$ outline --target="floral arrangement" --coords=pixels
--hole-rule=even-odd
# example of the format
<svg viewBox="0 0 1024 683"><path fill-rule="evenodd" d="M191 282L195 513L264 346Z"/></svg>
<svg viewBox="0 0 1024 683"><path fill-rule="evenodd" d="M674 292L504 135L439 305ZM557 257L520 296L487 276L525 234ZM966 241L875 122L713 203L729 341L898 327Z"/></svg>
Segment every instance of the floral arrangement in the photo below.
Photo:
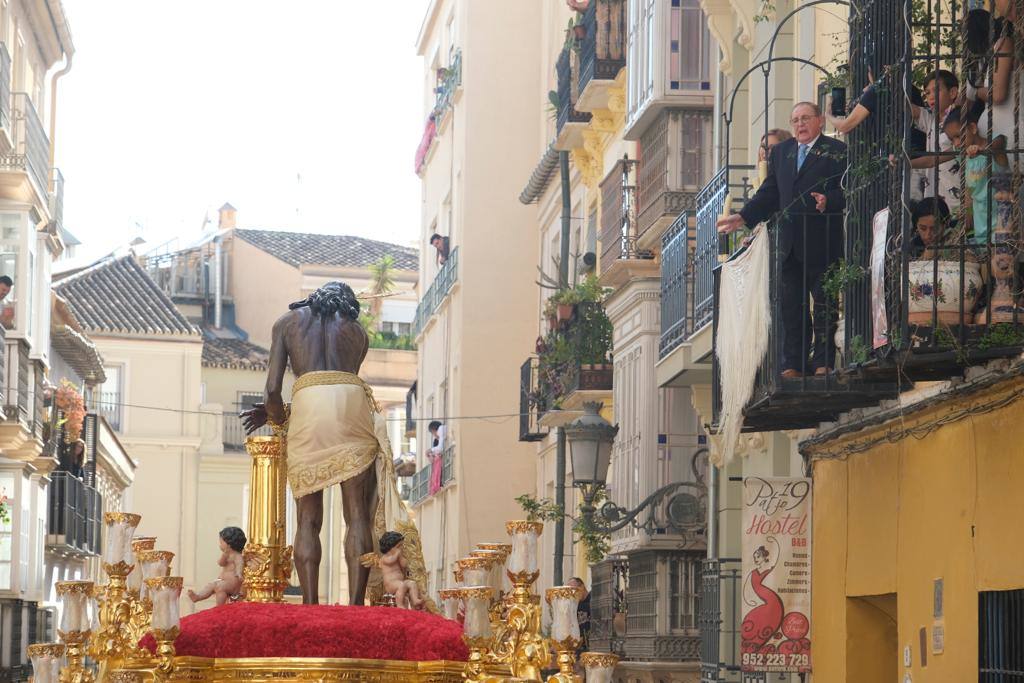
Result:
<svg viewBox="0 0 1024 683"><path fill-rule="evenodd" d="M64 420L63 425L65 429L67 442L74 442L80 438L86 412L83 397L75 384L64 378L55 394L55 404L64 414Z"/></svg>

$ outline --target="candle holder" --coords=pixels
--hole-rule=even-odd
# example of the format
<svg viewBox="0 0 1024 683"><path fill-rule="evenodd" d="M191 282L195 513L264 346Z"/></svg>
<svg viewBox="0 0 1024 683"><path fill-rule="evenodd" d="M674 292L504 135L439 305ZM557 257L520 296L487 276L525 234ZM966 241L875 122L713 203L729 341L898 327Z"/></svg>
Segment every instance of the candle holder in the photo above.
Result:
<svg viewBox="0 0 1024 683"><path fill-rule="evenodd" d="M466 557L457 561L463 577L462 582L465 586L491 586L493 582L491 580L491 572L493 565L493 559L484 557Z"/></svg>
<svg viewBox="0 0 1024 683"><path fill-rule="evenodd" d="M106 512L104 516L107 537L103 560L103 570L107 574L109 581L99 602L99 629L93 640L93 653L108 668L119 668L124 659L135 653L137 641L131 641L132 600L127 588L127 578L136 564L132 549L133 534L141 519L139 514L118 512Z"/></svg>
<svg viewBox="0 0 1024 683"><path fill-rule="evenodd" d="M541 613L539 596L533 593L532 588L540 573L537 558L537 540L543 529L543 523L530 521L508 521L505 528L512 539L511 550L506 563L506 572L513 586L503 622L498 629L491 652L492 661L510 667L513 677L537 681L542 681L540 671L550 663L550 653L547 642L540 634Z"/></svg>
<svg viewBox="0 0 1024 683"><path fill-rule="evenodd" d="M141 591L143 577L139 563L137 561L134 567L129 574L127 578L127 587L130 595L134 597L139 595ZM133 557L137 558L140 553L153 550L157 541L155 537L134 537L131 543L131 548Z"/></svg>
<svg viewBox="0 0 1024 683"><path fill-rule="evenodd" d="M580 679L575 673L575 653L582 642L577 615L578 602L582 594L581 589L571 586L550 587L546 592L546 599L551 608L552 623L551 630L551 639L557 654L558 673L547 678L548 683L580 683Z"/></svg>
<svg viewBox="0 0 1024 683"><path fill-rule="evenodd" d="M476 546L483 550L494 550L501 553L501 557L500 582L499 589L503 596L511 592L511 583L506 572L506 565L509 557L512 551L512 544L508 543L480 543Z"/></svg>
<svg viewBox="0 0 1024 683"><path fill-rule="evenodd" d="M175 655L174 641L180 633L180 596L183 585L183 577L148 577L144 582L152 600L151 632L156 642L157 670L163 673L168 673L173 669Z"/></svg>
<svg viewBox="0 0 1024 683"><path fill-rule="evenodd" d="M441 589L438 594L441 601L445 617L450 620L456 621L458 617L459 602L460 598L457 588Z"/></svg>
<svg viewBox="0 0 1024 683"><path fill-rule="evenodd" d="M463 639L470 651L464 674L465 680L477 683L482 683L501 680L488 674L486 669L490 662L489 651L493 633L489 617L489 607L493 592L493 588L489 586L470 586L454 590L454 595L465 604L465 615Z"/></svg>
<svg viewBox="0 0 1024 683"><path fill-rule="evenodd" d="M614 654L593 652L585 652L580 655L580 660L586 672L586 679L587 683L612 683L612 678L615 668L620 658Z"/></svg>
<svg viewBox="0 0 1024 683"><path fill-rule="evenodd" d="M92 621L89 611L93 590L93 582L85 581L70 581L56 583L56 592L62 603L62 612L58 635L65 647L67 665L60 671L59 678L60 683L94 683L95 678L92 672L84 666L85 650L91 634Z"/></svg>
<svg viewBox="0 0 1024 683"><path fill-rule="evenodd" d="M32 644L27 647L27 654L33 666L33 683L58 683L62 661L66 649L65 645L58 643L46 643L44 644Z"/></svg>
<svg viewBox="0 0 1024 683"><path fill-rule="evenodd" d="M175 553L150 549L136 552L136 567L129 576L139 574L141 578L140 591L134 598L131 605L130 630L129 642L138 643L149 630L152 607L152 603L147 586L144 581L148 578L167 577L170 573L171 564ZM136 645L132 657L145 657L149 654ZM137 540L132 547L136 547Z"/></svg>

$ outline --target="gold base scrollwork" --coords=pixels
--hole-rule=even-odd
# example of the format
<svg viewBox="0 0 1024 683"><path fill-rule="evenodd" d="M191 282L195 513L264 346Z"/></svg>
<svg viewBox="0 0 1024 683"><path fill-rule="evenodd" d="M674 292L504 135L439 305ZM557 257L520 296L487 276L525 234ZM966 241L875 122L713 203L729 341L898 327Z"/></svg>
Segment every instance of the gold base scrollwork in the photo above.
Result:
<svg viewBox="0 0 1024 683"><path fill-rule="evenodd" d="M538 682L544 681L540 671L550 664L550 653L546 639L540 635L541 616L540 597L531 591L531 587L538 577L540 572L518 573L514 574L510 572L513 588L507 608L505 621L495 633L493 648L489 655L489 661L494 664L509 666L515 678Z"/></svg>
<svg viewBox="0 0 1024 683"><path fill-rule="evenodd" d="M95 683L95 677L92 671L84 666L86 651L86 646L89 641L91 633L90 631L79 631L65 632L58 630L58 635L65 647L67 665L61 669L59 676L60 683Z"/></svg>

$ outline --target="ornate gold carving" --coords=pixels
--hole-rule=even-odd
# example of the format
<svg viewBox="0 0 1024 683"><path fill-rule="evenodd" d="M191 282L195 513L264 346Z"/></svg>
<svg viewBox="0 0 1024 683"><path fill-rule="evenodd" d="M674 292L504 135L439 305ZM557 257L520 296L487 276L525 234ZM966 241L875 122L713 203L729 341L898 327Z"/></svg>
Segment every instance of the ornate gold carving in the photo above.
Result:
<svg viewBox="0 0 1024 683"><path fill-rule="evenodd" d="M50 657L59 658L64 656L66 648L65 644L57 643L37 643L28 645L27 654L28 658L39 657Z"/></svg>
<svg viewBox="0 0 1024 683"><path fill-rule="evenodd" d="M458 560L456 561L463 573L466 569L474 570L479 569L490 569L493 565L494 559L486 557L476 557L472 556Z"/></svg>
<svg viewBox="0 0 1024 683"><path fill-rule="evenodd" d="M542 533L544 526L543 522L519 520L506 521L506 530L509 535L520 533L526 533L532 531L539 537Z"/></svg>
<svg viewBox="0 0 1024 683"><path fill-rule="evenodd" d="M508 543L478 543L477 546L479 549L497 551L502 553L506 557L511 554L512 545Z"/></svg>
<svg viewBox="0 0 1024 683"><path fill-rule="evenodd" d="M136 553L137 564L147 564L152 562L165 561L168 567L168 574L169 574L171 563L176 554L169 551L151 549Z"/></svg>
<svg viewBox="0 0 1024 683"><path fill-rule="evenodd" d="M559 670L559 672L548 677L547 683L580 683L581 679L575 673L575 652L581 643L580 639L570 637L560 641L552 641L557 654L556 660Z"/></svg>
<svg viewBox="0 0 1024 683"><path fill-rule="evenodd" d="M58 597L63 595L79 593L84 594L90 597L94 597L94 582L90 581L64 581L56 583L56 593Z"/></svg>
<svg viewBox="0 0 1024 683"><path fill-rule="evenodd" d="M133 553L137 555L141 552L154 550L156 542L156 537L134 537L131 544Z"/></svg>
<svg viewBox="0 0 1024 683"><path fill-rule="evenodd" d="M65 646L67 665L61 669L59 676L60 683L94 683L95 677L91 670L84 667L85 647L89 640L91 631L83 631L65 632L58 629L58 635ZM85 582L73 582L77 583L87 583Z"/></svg>
<svg viewBox="0 0 1024 683"><path fill-rule="evenodd" d="M583 592L581 588L570 586L558 586L546 589L546 602L550 605L552 600L560 598L581 600Z"/></svg>
<svg viewBox="0 0 1024 683"><path fill-rule="evenodd" d="M585 667L614 667L619 661L619 657L615 654L595 652L583 652L580 658L581 664Z"/></svg>
<svg viewBox="0 0 1024 683"><path fill-rule="evenodd" d="M115 524L127 524L129 527L136 528L141 520L141 515L133 513L119 512L107 512L103 514L105 523L108 526Z"/></svg>
<svg viewBox="0 0 1024 683"><path fill-rule="evenodd" d="M243 552L243 585L247 600L254 602L283 602L284 591L288 587L292 569L292 549L285 542L286 492L286 450L282 437L249 437L246 441L246 448L252 460L250 478L250 504L248 514L247 544Z"/></svg>
<svg viewBox="0 0 1024 683"><path fill-rule="evenodd" d="M250 436L246 438L246 449L250 456L254 457L275 458L285 459L286 455L285 451L281 447L281 439L277 436Z"/></svg>

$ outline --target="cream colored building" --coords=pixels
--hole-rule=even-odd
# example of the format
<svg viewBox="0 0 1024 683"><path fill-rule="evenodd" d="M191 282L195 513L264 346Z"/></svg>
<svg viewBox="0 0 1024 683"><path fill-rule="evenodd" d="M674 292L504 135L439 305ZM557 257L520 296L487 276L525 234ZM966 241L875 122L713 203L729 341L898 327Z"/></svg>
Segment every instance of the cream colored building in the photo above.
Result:
<svg viewBox="0 0 1024 683"><path fill-rule="evenodd" d="M537 212L514 201L536 158L531 141L540 140L543 105L522 94L539 91L543 57L529 38L544 30L545 2L486 3L473 0L433 0L429 5L416 45L424 61L424 136L416 155L416 169L422 180L420 301L414 326L419 350L414 414L418 468L411 497L421 528L431 593L452 583L451 565L479 542L504 541L504 521L523 517L514 496L534 492L534 448L517 442L518 380L522 351L531 348L536 336L534 284L538 247L530 236ZM441 421L446 432L441 490L431 494L428 422ZM435 232L448 240L450 252L443 267L428 240Z"/></svg>
<svg viewBox="0 0 1024 683"><path fill-rule="evenodd" d="M94 343L103 359L105 380L93 397L94 404L114 433L107 442L123 444L137 465L134 484L121 499L121 509L143 515L137 534L157 537L158 548L175 552L174 572L183 576L186 586L192 587L208 581L210 572L196 560L206 530L199 516L198 487L201 435L201 370L202 338L199 332L164 295L132 256L106 258L91 266L59 278L54 287ZM215 532L205 541L216 546Z"/></svg>
<svg viewBox="0 0 1024 683"><path fill-rule="evenodd" d="M381 301L378 327L396 336L409 335L415 312L418 256L413 250L392 244L350 236L245 229L236 227L237 211L227 203L220 211L218 226L187 246L167 245L144 256L145 269L188 319L201 329L203 344L200 380L201 414L197 501L200 532L195 551L200 568L215 568L218 555L216 533L225 526L246 527L250 463L244 448L245 435L238 412L263 399L269 353L271 327L288 307L327 282L338 279L347 283L359 294L371 288L371 267L387 254L393 259L394 293ZM370 348L359 374L370 384L388 419L395 452L410 448L404 432L406 392L415 379L416 351L404 349ZM342 519L340 489L331 489L326 496L326 516L321 538L324 550L320 580L321 602L347 603L347 570L343 558L344 524ZM294 504L289 505L288 538L294 534ZM287 398L294 378L287 373L283 392Z"/></svg>

